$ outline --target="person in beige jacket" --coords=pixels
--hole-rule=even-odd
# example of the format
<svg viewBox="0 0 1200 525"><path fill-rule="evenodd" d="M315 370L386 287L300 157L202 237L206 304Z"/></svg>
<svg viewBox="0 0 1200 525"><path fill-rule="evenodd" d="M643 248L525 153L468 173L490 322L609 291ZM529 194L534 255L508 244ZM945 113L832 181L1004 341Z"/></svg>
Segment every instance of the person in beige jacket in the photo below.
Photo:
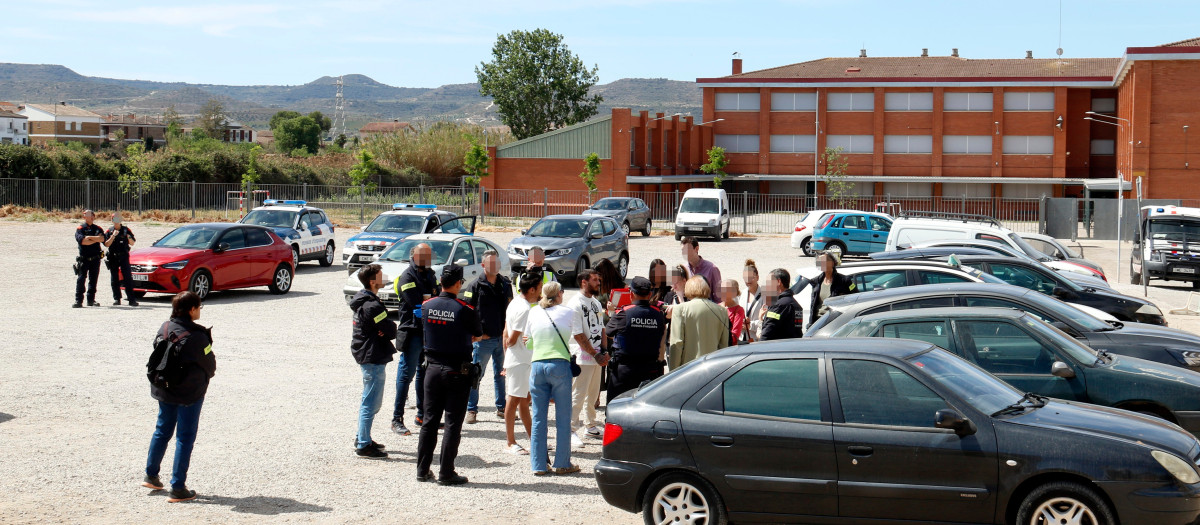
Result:
<svg viewBox="0 0 1200 525"><path fill-rule="evenodd" d="M669 342L668 368L672 371L692 360L729 345L730 330L728 313L725 308L711 301L711 289L704 277L692 276L685 284L684 291L687 302L673 306L670 313L671 319Z"/></svg>

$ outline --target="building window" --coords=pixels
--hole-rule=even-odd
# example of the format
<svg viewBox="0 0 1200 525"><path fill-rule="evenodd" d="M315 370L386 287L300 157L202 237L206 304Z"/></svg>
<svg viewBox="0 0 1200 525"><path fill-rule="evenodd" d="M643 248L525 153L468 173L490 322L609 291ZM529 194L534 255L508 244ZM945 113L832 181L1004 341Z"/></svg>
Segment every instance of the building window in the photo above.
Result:
<svg viewBox="0 0 1200 525"><path fill-rule="evenodd" d="M858 154L868 154L873 153L874 137L871 135L827 135L826 140L826 147L834 149L841 147L843 153Z"/></svg>
<svg viewBox="0 0 1200 525"><path fill-rule="evenodd" d="M885 111L932 111L933 107L933 93L917 92L915 93L885 93Z"/></svg>
<svg viewBox="0 0 1200 525"><path fill-rule="evenodd" d="M1116 113L1116 98L1094 98L1091 102L1091 111L1098 113Z"/></svg>
<svg viewBox="0 0 1200 525"><path fill-rule="evenodd" d="M924 197L928 197L932 195L932 183L892 182L884 182L884 189L885 195L890 198Z"/></svg>
<svg viewBox="0 0 1200 525"><path fill-rule="evenodd" d="M1003 136L1003 154L1010 155L1048 155L1053 154L1054 146L1054 136Z"/></svg>
<svg viewBox="0 0 1200 525"><path fill-rule="evenodd" d="M676 150L676 154L675 159L678 166L683 166L682 149L682 143L684 139L684 134L682 131L677 133Z"/></svg>
<svg viewBox="0 0 1200 525"><path fill-rule="evenodd" d="M1115 154L1115 141L1106 139L1095 139L1091 141L1091 155L1101 155L1110 156Z"/></svg>
<svg viewBox="0 0 1200 525"><path fill-rule="evenodd" d="M893 154L927 154L932 153L932 136L920 135L884 135L884 153Z"/></svg>
<svg viewBox="0 0 1200 525"><path fill-rule="evenodd" d="M831 93L828 98L827 107L828 111L874 111L874 93Z"/></svg>
<svg viewBox="0 0 1200 525"><path fill-rule="evenodd" d="M991 154L992 150L992 137L987 135L981 136L955 136L947 135L943 137L943 154Z"/></svg>
<svg viewBox="0 0 1200 525"><path fill-rule="evenodd" d="M771 111L815 111L817 103L816 92L810 93L772 93L771 100Z"/></svg>
<svg viewBox="0 0 1200 525"><path fill-rule="evenodd" d="M944 100L943 107L944 111L992 111L993 107L993 94L988 92L971 93L951 92L944 93Z"/></svg>
<svg viewBox="0 0 1200 525"><path fill-rule="evenodd" d="M1004 111L1053 111L1055 103L1054 92L1006 92L1004 95Z"/></svg>
<svg viewBox="0 0 1200 525"><path fill-rule="evenodd" d="M759 135L728 135L716 134L714 137L714 146L723 148L730 153L755 153L759 152Z"/></svg>
<svg viewBox="0 0 1200 525"><path fill-rule="evenodd" d="M1026 199L1039 198L1046 196L1053 196L1053 186L1050 184L1002 184L1002 194L1004 198L1022 198Z"/></svg>
<svg viewBox="0 0 1200 525"><path fill-rule="evenodd" d="M628 136L629 140L629 156L630 166L637 166L636 159L636 128L630 128Z"/></svg>
<svg viewBox="0 0 1200 525"><path fill-rule="evenodd" d="M992 198L992 185L989 183L943 183L942 190L942 196L947 197L986 198Z"/></svg>
<svg viewBox="0 0 1200 525"><path fill-rule="evenodd" d="M716 93L715 100L715 111L759 111L760 107L760 95L756 92L747 92L745 93Z"/></svg>
<svg viewBox="0 0 1200 525"><path fill-rule="evenodd" d="M773 153L814 153L816 150L816 135L770 135L770 151Z"/></svg>

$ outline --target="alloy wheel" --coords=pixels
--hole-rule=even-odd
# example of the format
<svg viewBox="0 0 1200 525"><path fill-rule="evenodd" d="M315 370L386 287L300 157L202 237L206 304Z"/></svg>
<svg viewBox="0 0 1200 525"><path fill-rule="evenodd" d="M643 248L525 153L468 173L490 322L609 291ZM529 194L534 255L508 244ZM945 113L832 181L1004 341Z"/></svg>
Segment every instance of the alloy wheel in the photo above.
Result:
<svg viewBox="0 0 1200 525"><path fill-rule="evenodd" d="M709 503L700 490L688 483L677 482L664 486L654 498L653 521L659 525L678 524L707 524L710 513Z"/></svg>
<svg viewBox="0 0 1200 525"><path fill-rule="evenodd" d="M1095 515L1087 505L1071 497L1058 497L1046 501L1039 506L1032 515L1030 525L1096 525L1098 522Z"/></svg>

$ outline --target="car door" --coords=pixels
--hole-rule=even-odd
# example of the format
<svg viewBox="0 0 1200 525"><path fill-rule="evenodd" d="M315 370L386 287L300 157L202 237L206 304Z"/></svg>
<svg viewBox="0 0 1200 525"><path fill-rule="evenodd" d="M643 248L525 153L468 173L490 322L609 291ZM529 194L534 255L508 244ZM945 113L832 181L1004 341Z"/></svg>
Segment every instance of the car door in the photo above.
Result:
<svg viewBox="0 0 1200 525"><path fill-rule="evenodd" d="M592 267L603 258L609 258L608 250L604 233L603 219L594 219L589 225L584 235L586 243L585 251ZM593 238L598 234L600 238Z"/></svg>
<svg viewBox="0 0 1200 525"><path fill-rule="evenodd" d="M473 235L476 223L476 216L461 216L446 220L432 230L436 233L444 233L458 235Z"/></svg>
<svg viewBox="0 0 1200 525"><path fill-rule="evenodd" d="M460 264L465 261L463 268L463 276L465 283L471 283L478 275L482 274L482 267L480 262L475 256L472 247L470 239L459 239L452 252L449 261L456 264Z"/></svg>
<svg viewBox="0 0 1200 525"><path fill-rule="evenodd" d="M273 258L270 246L273 242L267 231L257 228L244 228L247 247L246 251L249 257L249 268L248 281L257 285L269 283L272 277L278 261Z"/></svg>
<svg viewBox="0 0 1200 525"><path fill-rule="evenodd" d="M934 428L935 412L952 406L932 389L896 365L869 359L834 358L828 364L834 385L830 387L834 418L833 428L838 472L839 514L841 518L986 523L994 521L997 502L996 492L998 471L994 432L988 423L980 422L976 434L960 437L951 430Z"/></svg>
<svg viewBox="0 0 1200 525"><path fill-rule="evenodd" d="M891 221L881 217L867 216L870 236L868 240L869 247L866 253L873 253L885 251L887 238L891 227Z"/></svg>
<svg viewBox="0 0 1200 525"><path fill-rule="evenodd" d="M756 356L744 361L723 375L684 404L681 416L684 433L697 467L721 494L733 518L753 520L755 513L837 517L836 469L823 366L820 358L786 359L770 356Z"/></svg>
<svg viewBox="0 0 1200 525"><path fill-rule="evenodd" d="M847 253L853 253L855 254L866 253L870 250L870 232L868 229L867 216L855 214L853 215L848 215L843 218L840 237L847 247Z"/></svg>
<svg viewBox="0 0 1200 525"><path fill-rule="evenodd" d="M302 211L298 216L297 225L296 230L300 238L298 244L301 256L307 258L313 251L312 245L313 241L312 222L313 217L307 212Z"/></svg>
<svg viewBox="0 0 1200 525"><path fill-rule="evenodd" d="M621 249L621 244L625 241L626 237L622 229L620 229L614 221L606 219L603 222L605 238L605 250L609 259L616 265Z"/></svg>
<svg viewBox="0 0 1200 525"><path fill-rule="evenodd" d="M250 253L246 246L246 240L244 228L236 227L225 231L217 242L217 245L228 244L228 248L218 255L214 253L212 269L214 289L229 288L242 286L250 278L252 265Z"/></svg>
<svg viewBox="0 0 1200 525"><path fill-rule="evenodd" d="M632 213L636 215L638 220L638 229L645 229L646 226L650 219L650 209L642 199L635 199L634 202L635 207Z"/></svg>
<svg viewBox="0 0 1200 525"><path fill-rule="evenodd" d="M1085 383L1081 374L1069 379L1051 375L1051 367L1056 360L1071 364L1071 360L1060 357L1057 349L1017 324L1005 319L960 319L952 322L961 355L1019 390L1067 400L1087 401Z"/></svg>
<svg viewBox="0 0 1200 525"><path fill-rule="evenodd" d="M955 351L955 346L951 337L951 328L946 320L933 320L905 321L882 323L871 336L876 337L897 338L918 340L928 342L946 350Z"/></svg>

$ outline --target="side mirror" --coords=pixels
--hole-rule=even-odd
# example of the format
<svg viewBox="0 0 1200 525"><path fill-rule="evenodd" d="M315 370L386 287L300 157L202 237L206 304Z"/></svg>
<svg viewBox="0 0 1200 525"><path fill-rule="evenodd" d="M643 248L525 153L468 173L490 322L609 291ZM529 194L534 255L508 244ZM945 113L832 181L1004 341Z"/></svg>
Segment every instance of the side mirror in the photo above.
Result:
<svg viewBox="0 0 1200 525"><path fill-rule="evenodd" d="M1069 300L1078 298L1078 294L1072 291L1065 288L1059 286L1055 286L1052 291L1051 295L1057 298L1064 300Z"/></svg>
<svg viewBox="0 0 1200 525"><path fill-rule="evenodd" d="M1057 361L1052 364L1051 371L1052 376L1068 379L1074 378L1076 374L1072 368L1064 362L1060 361Z"/></svg>
<svg viewBox="0 0 1200 525"><path fill-rule="evenodd" d="M592 232L590 236L591 239L600 239L604 236L602 232Z"/></svg>
<svg viewBox="0 0 1200 525"><path fill-rule="evenodd" d="M230 247L229 243L225 243L223 242L218 244L218 246L214 249L214 253L221 253L226 251L230 249Z"/></svg>
<svg viewBox="0 0 1200 525"><path fill-rule="evenodd" d="M727 209L723 209L721 213L722 216L725 216L729 214L729 210Z"/></svg>
<svg viewBox="0 0 1200 525"><path fill-rule="evenodd" d="M977 428L970 420L963 417L956 411L952 409L940 409L935 414L935 427L937 428L954 430L956 435L963 437L977 433Z"/></svg>
<svg viewBox="0 0 1200 525"><path fill-rule="evenodd" d="M521 235L524 236L528 234L528 229L523 229L519 231Z"/></svg>
<svg viewBox="0 0 1200 525"><path fill-rule="evenodd" d="M453 263L461 267L464 267L469 265L468 261L465 259L458 259Z"/></svg>

